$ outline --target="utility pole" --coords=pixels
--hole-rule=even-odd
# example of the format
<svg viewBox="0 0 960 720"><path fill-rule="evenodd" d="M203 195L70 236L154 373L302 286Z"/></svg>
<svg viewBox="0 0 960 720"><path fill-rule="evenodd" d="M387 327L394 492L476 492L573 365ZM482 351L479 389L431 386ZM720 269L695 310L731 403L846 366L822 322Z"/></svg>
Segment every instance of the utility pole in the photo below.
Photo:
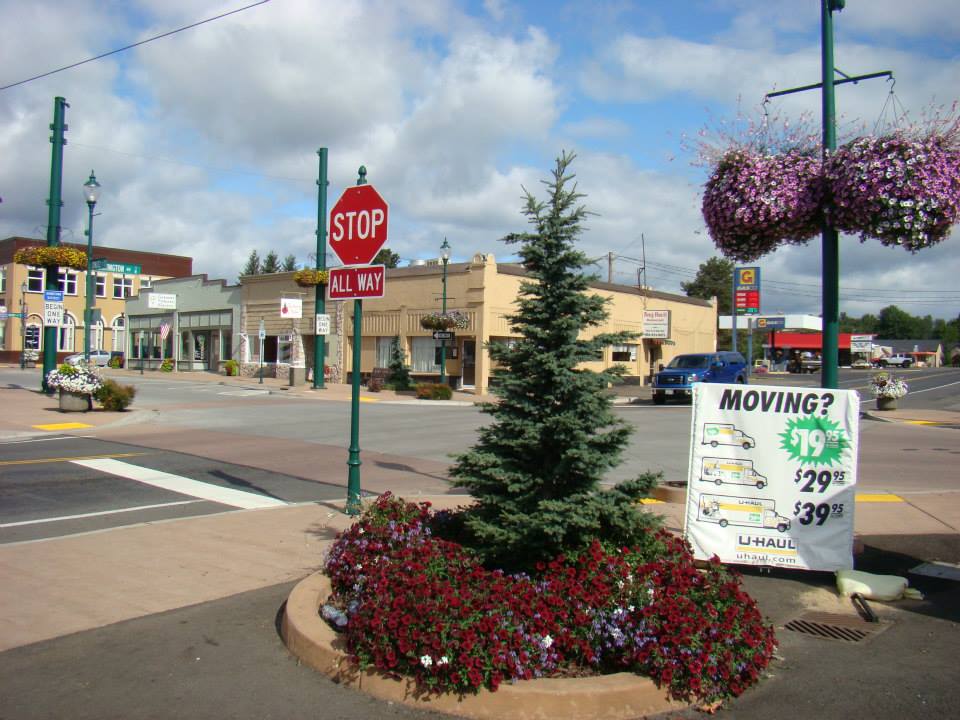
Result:
<svg viewBox="0 0 960 720"><path fill-rule="evenodd" d="M49 195L48 200L47 247L55 247L60 245L60 221L62 202L61 196L64 137L67 127L65 123L65 109L69 106L63 97L55 97L54 108L54 120L50 127L53 133L50 139L53 146L52 152ZM58 340L58 326L44 325L43 336L42 391L48 394L52 392L47 383L47 375L55 368ZM59 290L59 267L49 265L46 269L45 290L54 291Z"/></svg>

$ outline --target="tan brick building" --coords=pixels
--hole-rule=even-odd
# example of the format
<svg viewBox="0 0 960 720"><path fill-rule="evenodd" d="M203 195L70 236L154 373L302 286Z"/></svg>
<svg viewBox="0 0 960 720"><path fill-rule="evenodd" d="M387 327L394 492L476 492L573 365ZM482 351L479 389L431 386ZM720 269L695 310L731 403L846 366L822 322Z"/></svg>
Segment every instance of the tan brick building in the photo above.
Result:
<svg viewBox="0 0 960 720"><path fill-rule="evenodd" d="M90 332L92 349L122 352L127 351L127 335L125 327L125 299L151 287L152 282L161 278L188 276L192 274L192 258L93 245L93 257L108 262L108 268L135 267L138 271L129 274L111 269L95 272L94 308L100 310L101 320L90 328L84 327L83 322L86 297L86 272L61 268L59 275L59 285L64 294L64 316L57 333L57 347L58 359L83 350L85 332ZM13 257L18 249L46 245L44 241L20 237L12 237L0 241L0 304L6 309L0 320L0 360L19 363L22 347L43 350L43 311L46 268L14 264ZM86 245L62 243L86 253ZM25 311L26 318L18 317Z"/></svg>
<svg viewBox="0 0 960 720"><path fill-rule="evenodd" d="M592 292L611 299L608 322L595 332L631 331L643 336L628 344L606 348L603 360L593 364L594 370L620 363L627 367L627 381L644 385L657 365L681 353L714 351L716 347L717 309L710 301L627 286L597 282L591 285ZM450 263L447 268L447 308L463 312L469 320L468 328L455 331L457 337L447 344L447 377L454 386L483 393L489 389L491 365L485 344L492 341L508 341L514 337L506 317L516 311L515 304L525 273L520 265L497 263L493 255L477 254L470 262ZM428 264L387 270L385 297L363 301L361 372L366 376L376 367L388 366L392 339L399 335L406 360L417 380L440 380L439 343L420 323L422 316L442 309L442 266L434 260ZM245 357L248 362L259 362L256 340L261 319L267 335L264 358L266 364L304 362L312 368L314 291L296 287L289 272L279 274L243 277L243 332L250 341ZM327 302L327 313L331 315L333 335L328 338L327 364L333 366L334 377L346 379L352 366L353 302ZM303 320L283 320L280 313L282 297L303 297Z"/></svg>

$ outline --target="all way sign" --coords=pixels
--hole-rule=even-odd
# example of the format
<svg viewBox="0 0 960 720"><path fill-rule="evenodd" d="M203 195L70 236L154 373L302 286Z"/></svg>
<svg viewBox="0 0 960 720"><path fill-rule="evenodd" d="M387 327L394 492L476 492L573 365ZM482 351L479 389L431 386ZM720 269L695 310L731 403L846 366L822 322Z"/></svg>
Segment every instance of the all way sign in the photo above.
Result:
<svg viewBox="0 0 960 720"><path fill-rule="evenodd" d="M329 274L328 291L328 299L335 300L361 299L383 297L385 285L385 265L371 265L367 266L348 267L331 269Z"/></svg>

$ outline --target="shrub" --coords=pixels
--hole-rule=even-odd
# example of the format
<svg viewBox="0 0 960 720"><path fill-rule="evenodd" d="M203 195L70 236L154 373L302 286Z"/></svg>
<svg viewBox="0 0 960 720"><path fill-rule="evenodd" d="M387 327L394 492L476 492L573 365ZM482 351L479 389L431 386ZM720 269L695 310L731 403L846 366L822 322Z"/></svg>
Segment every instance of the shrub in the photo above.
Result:
<svg viewBox="0 0 960 720"><path fill-rule="evenodd" d="M436 383L418 383L415 387L416 396L418 399L441 400L450 400L452 397L452 390L449 385Z"/></svg>
<svg viewBox="0 0 960 720"><path fill-rule="evenodd" d="M225 361L224 366L225 374L228 376L237 376L239 371L239 363L235 360L232 359Z"/></svg>
<svg viewBox="0 0 960 720"><path fill-rule="evenodd" d="M136 388L129 385L121 385L112 379L108 379L93 393L93 397L102 405L104 410L113 411L124 411L132 402L136 393Z"/></svg>
<svg viewBox="0 0 960 720"><path fill-rule="evenodd" d="M399 336L394 336L391 345L391 359L389 365L390 374L388 378L387 386L391 389L401 391L409 390L412 386L412 381L410 377L409 368L404 365L404 354L400 342Z"/></svg>
<svg viewBox="0 0 960 720"><path fill-rule="evenodd" d="M538 564L534 573L512 575L484 568L475 554L455 543L435 537L432 525L442 513L431 517L428 503L407 504L388 495L380 497L358 522L338 536L324 565L334 592L321 614L345 633L346 647L361 667L414 678L421 691L470 693L484 687L495 691L501 683L543 676L628 671L647 675L676 699L709 702L737 696L758 679L776 647L772 628L764 623L753 599L742 590L738 576L714 561L700 573L686 544L662 530L655 534L656 543L645 549L627 548L608 550L595 541L584 552Z"/></svg>
<svg viewBox="0 0 960 720"><path fill-rule="evenodd" d="M384 388L384 383L383 378L378 376L379 377L372 377L368 380L367 385L368 391L373 392L381 392Z"/></svg>
<svg viewBox="0 0 960 720"><path fill-rule="evenodd" d="M162 361L159 369L163 372L172 372L174 365L172 358L166 358Z"/></svg>

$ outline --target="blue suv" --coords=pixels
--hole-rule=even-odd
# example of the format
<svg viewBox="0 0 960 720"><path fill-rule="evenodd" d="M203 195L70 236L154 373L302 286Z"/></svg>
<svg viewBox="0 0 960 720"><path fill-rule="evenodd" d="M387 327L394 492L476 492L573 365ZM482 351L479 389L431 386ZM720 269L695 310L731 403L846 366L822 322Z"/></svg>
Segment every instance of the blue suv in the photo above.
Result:
<svg viewBox="0 0 960 720"><path fill-rule="evenodd" d="M737 352L715 352L698 354L685 354L674 357L666 367L661 366L660 371L655 375L653 385L653 402L659 405L665 403L668 398L691 398L693 384L699 382L722 383L747 383L748 369L744 356Z"/></svg>

